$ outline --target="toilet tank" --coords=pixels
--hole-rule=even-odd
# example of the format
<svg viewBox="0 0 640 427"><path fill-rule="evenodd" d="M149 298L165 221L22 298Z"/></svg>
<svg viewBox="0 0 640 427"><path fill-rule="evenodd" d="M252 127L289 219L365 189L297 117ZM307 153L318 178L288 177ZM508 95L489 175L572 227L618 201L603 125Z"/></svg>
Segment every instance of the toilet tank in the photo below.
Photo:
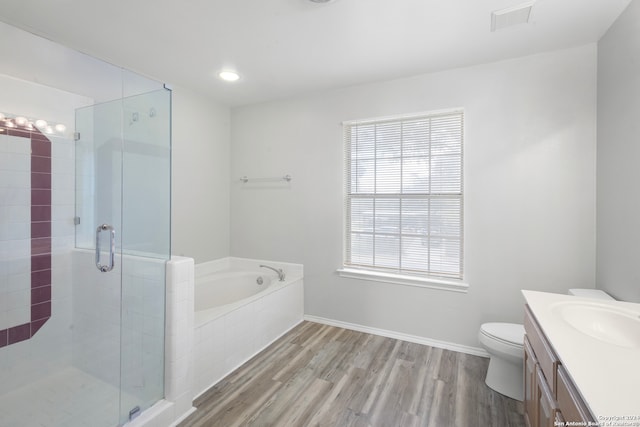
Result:
<svg viewBox="0 0 640 427"><path fill-rule="evenodd" d="M569 289L568 294L580 297L597 299L606 300L615 300L610 295L603 291L598 289L592 289L572 288L574 289Z"/></svg>

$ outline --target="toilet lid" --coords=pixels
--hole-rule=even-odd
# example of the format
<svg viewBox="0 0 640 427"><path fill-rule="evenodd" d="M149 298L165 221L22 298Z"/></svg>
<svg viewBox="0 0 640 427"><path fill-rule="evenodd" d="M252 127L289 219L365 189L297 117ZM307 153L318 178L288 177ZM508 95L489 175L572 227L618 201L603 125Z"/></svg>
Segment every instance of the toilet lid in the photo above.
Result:
<svg viewBox="0 0 640 427"><path fill-rule="evenodd" d="M487 335L493 336L498 339L522 346L524 345L524 338L525 332L523 324L503 323L486 323L481 326L481 330Z"/></svg>

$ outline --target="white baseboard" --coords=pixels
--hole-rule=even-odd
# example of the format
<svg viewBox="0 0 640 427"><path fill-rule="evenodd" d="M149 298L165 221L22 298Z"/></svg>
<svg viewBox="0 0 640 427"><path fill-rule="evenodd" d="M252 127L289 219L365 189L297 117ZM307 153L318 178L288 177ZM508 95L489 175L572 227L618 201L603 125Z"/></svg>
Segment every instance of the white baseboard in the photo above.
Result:
<svg viewBox="0 0 640 427"><path fill-rule="evenodd" d="M488 358L489 354L483 349L444 341L436 340L424 337L406 334L393 331L365 326L311 315L304 315L304 320L312 322L334 326L352 330L381 336L400 340L454 351Z"/></svg>

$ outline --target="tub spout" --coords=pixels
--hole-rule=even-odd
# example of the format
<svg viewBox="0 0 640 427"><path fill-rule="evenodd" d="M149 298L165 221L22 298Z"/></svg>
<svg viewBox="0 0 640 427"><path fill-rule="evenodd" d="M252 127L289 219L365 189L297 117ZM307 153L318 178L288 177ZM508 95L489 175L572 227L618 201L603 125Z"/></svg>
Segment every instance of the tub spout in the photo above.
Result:
<svg viewBox="0 0 640 427"><path fill-rule="evenodd" d="M260 265L261 268L266 268L271 270L277 273L278 275L279 281L284 281L285 279L285 274L283 270L282 269L278 269L265 265Z"/></svg>

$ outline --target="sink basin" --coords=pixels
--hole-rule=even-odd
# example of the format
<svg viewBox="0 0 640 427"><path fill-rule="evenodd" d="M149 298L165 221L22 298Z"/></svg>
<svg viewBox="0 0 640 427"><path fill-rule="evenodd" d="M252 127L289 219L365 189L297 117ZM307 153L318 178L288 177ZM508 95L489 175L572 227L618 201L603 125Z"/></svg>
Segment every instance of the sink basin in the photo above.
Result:
<svg viewBox="0 0 640 427"><path fill-rule="evenodd" d="M640 312L609 306L604 304L581 302L563 302L555 305L552 309L552 313L580 332L603 342L629 348L640 348Z"/></svg>

